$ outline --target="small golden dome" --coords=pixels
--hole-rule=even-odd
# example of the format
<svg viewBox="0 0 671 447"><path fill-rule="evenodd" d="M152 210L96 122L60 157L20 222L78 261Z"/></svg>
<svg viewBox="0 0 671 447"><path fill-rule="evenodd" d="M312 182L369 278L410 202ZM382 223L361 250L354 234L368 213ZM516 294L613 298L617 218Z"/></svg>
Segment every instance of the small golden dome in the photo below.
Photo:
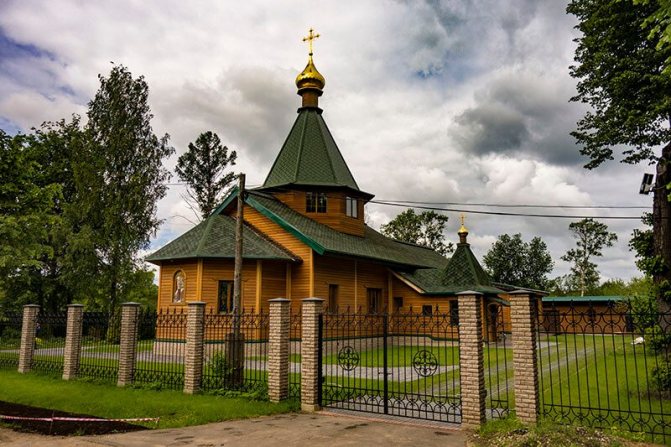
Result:
<svg viewBox="0 0 671 447"><path fill-rule="evenodd" d="M308 63L303 71L297 76L296 80L296 84L299 90L308 89L316 89L321 91L325 85L325 78L319 73L314 64L313 59L311 54L310 54Z"/></svg>

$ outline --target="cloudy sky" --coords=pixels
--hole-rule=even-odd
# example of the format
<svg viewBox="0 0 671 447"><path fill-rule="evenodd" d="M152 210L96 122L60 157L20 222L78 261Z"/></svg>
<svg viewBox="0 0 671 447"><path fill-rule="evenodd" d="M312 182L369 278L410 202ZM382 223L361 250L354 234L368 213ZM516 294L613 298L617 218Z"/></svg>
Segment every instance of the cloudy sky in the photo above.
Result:
<svg viewBox="0 0 671 447"><path fill-rule="evenodd" d="M575 81L568 74L575 46L575 18L566 14L563 0L331 1L260 2L119 0L104 2L77 0L1 0L0 5L0 127L9 133L24 132L44 121L66 118L75 113L85 115L87 104L98 88L98 73L107 74L113 62L127 66L135 76L144 75L149 85L155 133L169 133L178 156L202 131L211 130L240 155L236 171L246 172L248 185L261 185L296 115L300 101L293 81L307 61L307 47L301 40L311 26L322 36L315 42L315 63L327 82L320 104L327 122L360 187L380 199L436 202L563 205L616 205L651 206L651 198L637 194L642 174L652 168L609 163L594 171L587 171L570 132L585 109L568 99L575 94ZM569 219L488 216L472 214L466 218L474 251L482 258L498 234L521 232L526 240L537 235L545 239L556 262L554 275L565 274L569 267L558 258L574 244L568 232ZM638 276L627 243L638 220L604 220L619 237L618 245L605 250L599 265L604 278ZM151 245L154 250L190 228L194 217L182 201L183 186L173 185L158 209L165 222ZM643 210L509 209L505 211L608 216L637 215ZM378 227L403 209L371 204L366 207L371 226ZM449 212L448 239L457 240L458 213ZM173 170L177 155L168 164Z"/></svg>

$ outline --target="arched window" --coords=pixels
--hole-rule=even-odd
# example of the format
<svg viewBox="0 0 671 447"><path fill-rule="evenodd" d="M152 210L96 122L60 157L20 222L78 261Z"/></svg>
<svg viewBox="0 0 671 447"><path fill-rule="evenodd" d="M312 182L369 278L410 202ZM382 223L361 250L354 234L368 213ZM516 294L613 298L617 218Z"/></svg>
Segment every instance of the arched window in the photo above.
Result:
<svg viewBox="0 0 671 447"><path fill-rule="evenodd" d="M185 298L185 290L186 280L184 272L182 270L178 270L174 275L173 280L173 293L172 304L180 304L184 302Z"/></svg>

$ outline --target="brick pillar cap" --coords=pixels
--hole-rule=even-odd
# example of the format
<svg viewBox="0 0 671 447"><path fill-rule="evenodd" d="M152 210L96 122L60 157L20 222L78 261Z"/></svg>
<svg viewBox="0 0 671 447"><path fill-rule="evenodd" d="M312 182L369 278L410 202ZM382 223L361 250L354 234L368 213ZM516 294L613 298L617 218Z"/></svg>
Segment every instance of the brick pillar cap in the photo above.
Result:
<svg viewBox="0 0 671 447"><path fill-rule="evenodd" d="M22 307L26 308L39 308L40 306L36 304L27 304Z"/></svg>
<svg viewBox="0 0 671 447"><path fill-rule="evenodd" d="M277 297L279 298L276 298L268 300L268 302L273 303L287 303L291 302L291 300L286 298L281 297Z"/></svg>
<svg viewBox="0 0 671 447"><path fill-rule="evenodd" d="M70 308L83 308L84 306L83 304L75 303L71 304L68 304L67 307Z"/></svg>
<svg viewBox="0 0 671 447"><path fill-rule="evenodd" d="M122 303L121 306L138 307L140 306L140 303L132 302L125 302L127 303Z"/></svg>
<svg viewBox="0 0 671 447"><path fill-rule="evenodd" d="M186 303L188 304L186 305L191 306L205 306L206 304L206 302L200 301L190 301Z"/></svg>
<svg viewBox="0 0 671 447"><path fill-rule="evenodd" d="M483 293L475 291L473 291L467 290L469 291L464 291L456 293L457 296L482 296L483 294Z"/></svg>
<svg viewBox="0 0 671 447"><path fill-rule="evenodd" d="M320 303L325 301L324 299L313 297L309 297L311 298L306 298L301 300L302 302L307 303L313 302L316 303Z"/></svg>

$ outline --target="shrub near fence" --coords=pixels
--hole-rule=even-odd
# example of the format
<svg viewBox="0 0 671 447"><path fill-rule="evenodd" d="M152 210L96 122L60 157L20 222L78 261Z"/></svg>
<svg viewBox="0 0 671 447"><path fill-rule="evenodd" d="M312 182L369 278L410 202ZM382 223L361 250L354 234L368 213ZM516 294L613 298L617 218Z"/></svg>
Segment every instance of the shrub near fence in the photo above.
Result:
<svg viewBox="0 0 671 447"><path fill-rule="evenodd" d="M253 392L263 392L267 390L268 376L267 370L269 326L269 314L263 313L242 312L238 317L231 314L216 314L212 310L205 315L203 380L202 386L203 390L231 390Z"/></svg>
<svg viewBox="0 0 671 447"><path fill-rule="evenodd" d="M54 313L40 311L37 321L36 337L35 341L36 347L33 357L32 369L48 373L61 374L63 370L67 314L64 312L52 312Z"/></svg>
<svg viewBox="0 0 671 447"><path fill-rule="evenodd" d="M118 375L120 345L120 316L118 312L111 316L103 312L87 312L83 314L82 333L82 342L80 362L78 377L86 377L116 382Z"/></svg>
<svg viewBox="0 0 671 447"><path fill-rule="evenodd" d="M671 388L656 379L662 371L668 371L670 360L668 350L654 345L670 335L654 323L647 329L633 327L632 322L642 318L624 302L605 309L584 311L573 307L561 310L546 307L540 316L539 333L538 373L540 386L541 414L547 418L566 423L587 425L602 428L616 427L626 431L646 433L649 440L667 443L671 441ZM657 318L671 325L671 314L661 314Z"/></svg>
<svg viewBox="0 0 671 447"><path fill-rule="evenodd" d="M17 368L19 360L19 351L21 339L22 318L22 314L13 312L0 315L0 368Z"/></svg>

